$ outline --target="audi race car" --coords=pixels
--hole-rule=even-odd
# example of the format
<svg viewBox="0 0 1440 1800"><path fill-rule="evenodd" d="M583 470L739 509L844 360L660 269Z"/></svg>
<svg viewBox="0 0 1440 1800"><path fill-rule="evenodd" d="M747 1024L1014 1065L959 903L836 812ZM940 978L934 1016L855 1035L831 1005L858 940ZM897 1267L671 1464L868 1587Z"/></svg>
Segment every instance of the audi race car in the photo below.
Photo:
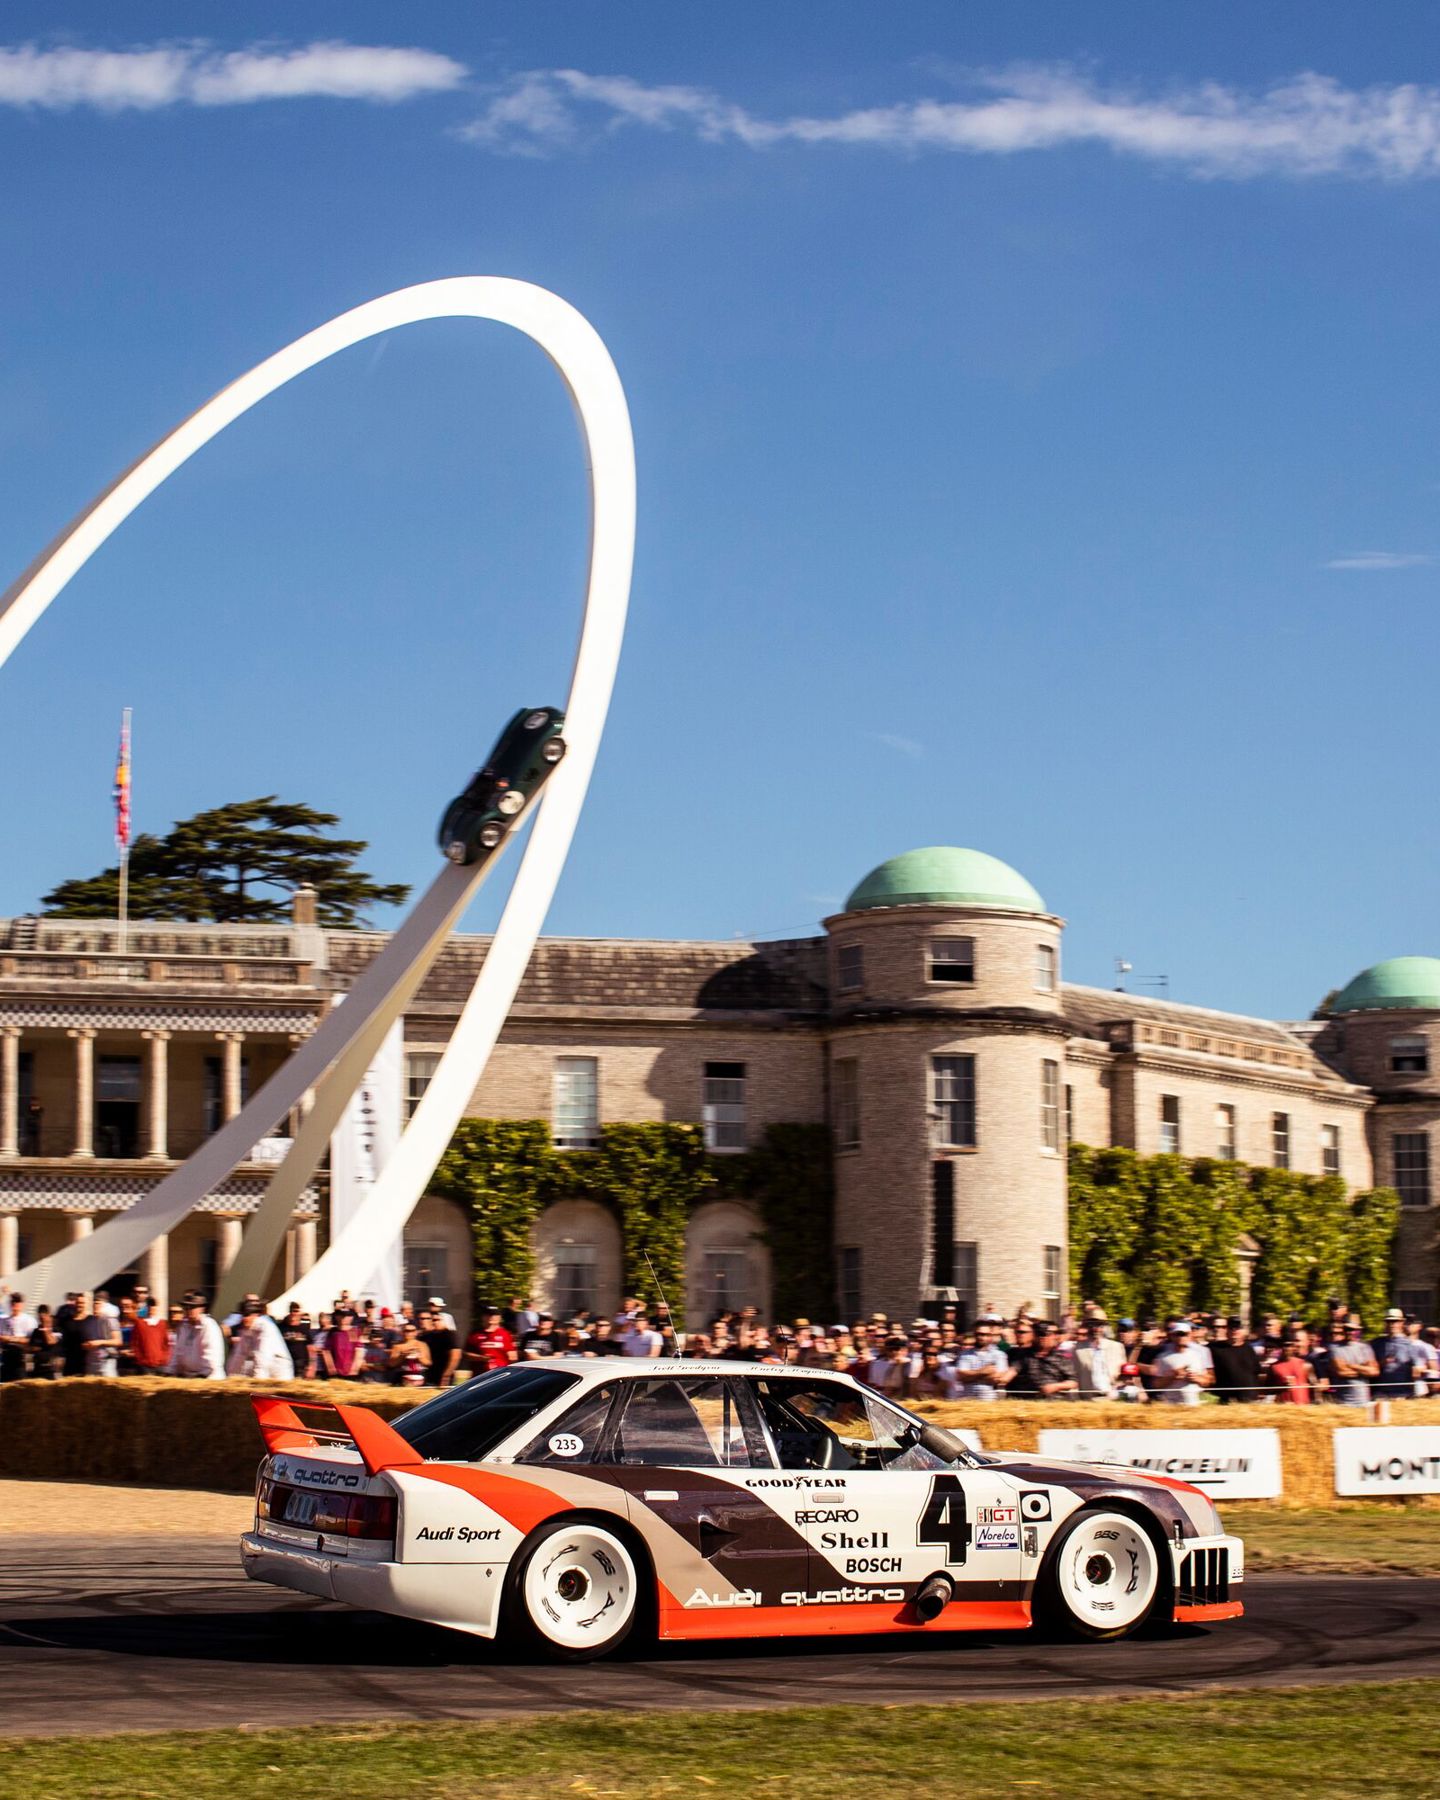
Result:
<svg viewBox="0 0 1440 1800"><path fill-rule="evenodd" d="M1242 1542L1224 1534L1210 1498L1169 1476L981 1453L841 1374L753 1364L563 1358L507 1366L453 1387L388 1424L365 1407L254 1399L267 1453L259 1467L255 1526L240 1542L250 1578L579 1660L612 1652L637 1628L671 1639L1023 1629L1038 1621L1088 1639L1123 1638L1149 1621L1212 1621L1241 1615Z"/></svg>
<svg viewBox="0 0 1440 1800"><path fill-rule="evenodd" d="M563 736L564 714L555 708L520 709L505 727L484 766L445 811L437 837L444 855L455 864L471 864L496 848L567 752Z"/></svg>

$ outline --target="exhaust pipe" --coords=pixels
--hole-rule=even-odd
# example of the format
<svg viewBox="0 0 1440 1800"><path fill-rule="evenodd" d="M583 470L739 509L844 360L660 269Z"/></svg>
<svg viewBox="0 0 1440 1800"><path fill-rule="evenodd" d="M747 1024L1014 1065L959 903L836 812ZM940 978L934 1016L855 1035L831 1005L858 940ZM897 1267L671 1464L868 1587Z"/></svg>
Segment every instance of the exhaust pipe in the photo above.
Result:
<svg viewBox="0 0 1440 1800"><path fill-rule="evenodd" d="M916 1595L914 1606L921 1623L927 1624L936 1619L953 1597L954 1585L948 1577L936 1574L927 1580Z"/></svg>

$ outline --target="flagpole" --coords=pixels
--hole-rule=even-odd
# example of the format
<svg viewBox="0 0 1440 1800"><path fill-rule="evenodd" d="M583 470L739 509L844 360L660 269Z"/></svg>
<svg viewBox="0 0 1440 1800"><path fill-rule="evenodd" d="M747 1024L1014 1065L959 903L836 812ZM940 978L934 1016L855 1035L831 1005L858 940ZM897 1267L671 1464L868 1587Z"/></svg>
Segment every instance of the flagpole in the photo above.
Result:
<svg viewBox="0 0 1440 1800"><path fill-rule="evenodd" d="M123 790L123 811L117 813L117 835L120 839L119 883L118 892L118 951L123 956L127 949L129 866L131 759L131 708L125 706L122 715L120 766L124 769Z"/></svg>

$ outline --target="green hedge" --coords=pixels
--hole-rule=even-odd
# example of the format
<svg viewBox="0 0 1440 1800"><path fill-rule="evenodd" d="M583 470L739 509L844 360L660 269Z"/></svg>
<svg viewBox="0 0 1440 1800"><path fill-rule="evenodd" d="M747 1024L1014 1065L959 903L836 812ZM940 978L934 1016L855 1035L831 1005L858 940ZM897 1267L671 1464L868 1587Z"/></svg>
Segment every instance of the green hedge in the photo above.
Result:
<svg viewBox="0 0 1440 1800"><path fill-rule="evenodd" d="M581 1152L556 1150L545 1122L468 1119L460 1125L436 1173L429 1191L460 1202L468 1209L474 1236L476 1300L504 1305L534 1288L532 1229L544 1207L563 1199L591 1199L613 1212L621 1231L625 1290L653 1305L662 1287L682 1325L685 1317L685 1238L691 1213L706 1199L737 1198L755 1205L771 1255L778 1316L827 1315L833 1307L832 1234L833 1197L829 1132L824 1126L784 1123L769 1127L754 1152L720 1157L706 1152L701 1127L682 1123L604 1125L597 1149Z"/></svg>
<svg viewBox="0 0 1440 1800"><path fill-rule="evenodd" d="M1101 1302L1113 1316L1165 1315L1198 1307L1229 1312L1241 1298L1236 1249L1243 1233L1259 1244L1251 1297L1254 1312L1316 1316L1334 1294L1358 1308L1370 1329L1378 1329L1391 1289L1393 1248L1399 1213L1399 1197L1388 1187L1350 1194L1342 1180L1231 1162L1073 1146L1069 1156L1071 1291Z"/></svg>

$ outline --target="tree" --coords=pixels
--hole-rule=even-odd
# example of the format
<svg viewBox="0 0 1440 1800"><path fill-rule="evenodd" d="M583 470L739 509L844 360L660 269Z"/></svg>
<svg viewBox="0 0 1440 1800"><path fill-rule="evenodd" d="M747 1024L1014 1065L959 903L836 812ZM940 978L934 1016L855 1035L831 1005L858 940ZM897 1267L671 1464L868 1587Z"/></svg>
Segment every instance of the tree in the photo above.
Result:
<svg viewBox="0 0 1440 1800"><path fill-rule="evenodd" d="M361 908L372 904L399 905L410 894L407 884L380 884L353 865L368 843L327 836L324 829L339 824L338 816L283 801L273 795L210 809L178 822L164 838L141 833L132 844L129 873L129 912L136 918L224 923L273 923L288 920L292 890L307 883L317 889L317 918L322 925L346 928L361 925ZM118 866L93 877L62 882L41 900L46 913L83 918L115 918L118 908Z"/></svg>

